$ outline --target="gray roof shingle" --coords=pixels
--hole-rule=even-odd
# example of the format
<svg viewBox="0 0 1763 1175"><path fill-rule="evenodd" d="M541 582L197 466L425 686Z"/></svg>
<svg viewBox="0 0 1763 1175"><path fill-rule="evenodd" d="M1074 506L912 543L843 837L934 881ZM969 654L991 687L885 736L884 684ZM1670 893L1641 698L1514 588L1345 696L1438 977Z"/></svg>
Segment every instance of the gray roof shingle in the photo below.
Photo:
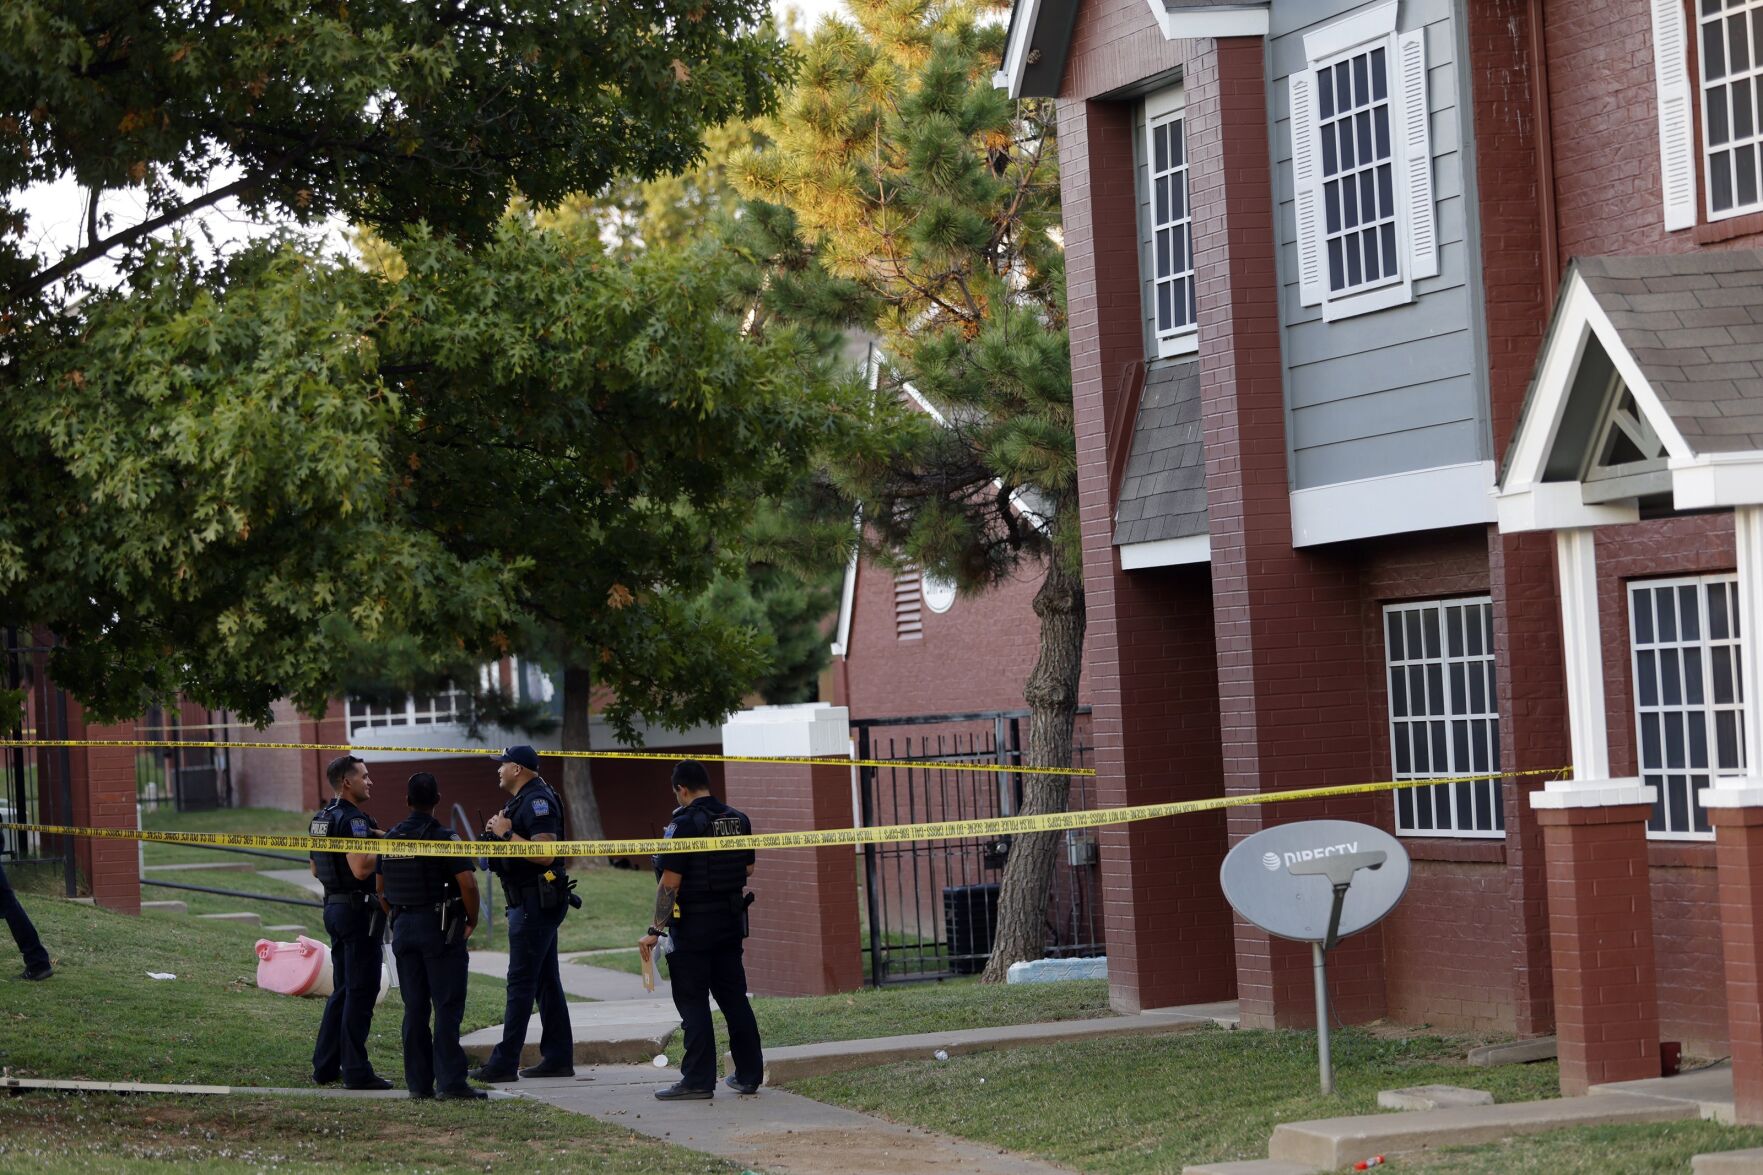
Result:
<svg viewBox="0 0 1763 1175"><path fill-rule="evenodd" d="M1697 453L1763 450L1763 252L1751 249L1668 255L1578 258L1573 264L1646 376L1688 445Z"/></svg>
<svg viewBox="0 0 1763 1175"><path fill-rule="evenodd" d="M1198 362L1191 360L1151 367L1147 373L1133 434L1131 453L1123 475L1115 520L1114 545L1122 545L1187 537L1208 533Z"/></svg>

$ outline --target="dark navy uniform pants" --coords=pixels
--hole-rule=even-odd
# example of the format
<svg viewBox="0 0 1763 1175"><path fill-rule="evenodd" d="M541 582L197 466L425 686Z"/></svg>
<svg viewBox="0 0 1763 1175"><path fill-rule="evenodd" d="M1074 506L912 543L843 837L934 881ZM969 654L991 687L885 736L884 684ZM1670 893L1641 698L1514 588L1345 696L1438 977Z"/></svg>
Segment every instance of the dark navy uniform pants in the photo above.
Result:
<svg viewBox="0 0 1763 1175"><path fill-rule="evenodd" d="M573 1041L567 1002L560 980L557 935L568 906L561 904L551 910L541 909L535 899L509 908L507 915L509 954L503 1039L491 1054L486 1067L498 1073L518 1071L527 1035L528 1021L536 1001L542 1026L540 1046L541 1064L560 1066L573 1065Z"/></svg>
<svg viewBox="0 0 1763 1175"><path fill-rule="evenodd" d="M708 949L679 949L666 957L673 1002L682 1018L685 1052L681 1067L683 1085L695 1089L714 1089L717 1078L717 1061L710 1001L713 997L726 1019L736 1081L756 1085L763 1079L763 1058L758 1026L748 998L741 939L733 936L728 942Z"/></svg>
<svg viewBox="0 0 1763 1175"><path fill-rule="evenodd" d="M27 970L35 970L50 963L49 954L40 939L36 928L18 900L8 880L3 867L0 867L0 910L21 953Z"/></svg>
<svg viewBox="0 0 1763 1175"><path fill-rule="evenodd" d="M467 1088L467 1062L459 1041L467 990L468 952L463 936L451 945L445 941L436 909L399 911L393 925L393 950L404 1007L402 1034L405 1085L413 1095ZM430 1026L431 1006L434 1019L432 1034Z"/></svg>
<svg viewBox="0 0 1763 1175"><path fill-rule="evenodd" d="M380 991L383 962L383 943L368 934L372 907L367 902L326 903L323 919L331 940L332 992L326 1003L313 1056L313 1076L320 1082L341 1079L347 1083L365 1081L375 1075L366 1052L374 1005Z"/></svg>

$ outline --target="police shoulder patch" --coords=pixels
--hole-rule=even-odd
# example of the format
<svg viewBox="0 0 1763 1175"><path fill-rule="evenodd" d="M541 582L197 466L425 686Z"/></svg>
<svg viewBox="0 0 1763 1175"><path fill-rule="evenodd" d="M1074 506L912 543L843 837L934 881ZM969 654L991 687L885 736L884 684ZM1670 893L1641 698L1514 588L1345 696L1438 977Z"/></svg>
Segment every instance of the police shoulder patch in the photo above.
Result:
<svg viewBox="0 0 1763 1175"><path fill-rule="evenodd" d="M669 823L663 831L662 835L664 839L672 839L675 835L677 827L677 823Z"/></svg>
<svg viewBox="0 0 1763 1175"><path fill-rule="evenodd" d="M367 835L369 831L369 824L366 818L362 817L356 817L351 820L351 828L352 832L355 837L363 837Z"/></svg>
<svg viewBox="0 0 1763 1175"><path fill-rule="evenodd" d="M549 803L546 799L541 798L533 799L532 806L532 813L536 816L548 815L551 810Z"/></svg>

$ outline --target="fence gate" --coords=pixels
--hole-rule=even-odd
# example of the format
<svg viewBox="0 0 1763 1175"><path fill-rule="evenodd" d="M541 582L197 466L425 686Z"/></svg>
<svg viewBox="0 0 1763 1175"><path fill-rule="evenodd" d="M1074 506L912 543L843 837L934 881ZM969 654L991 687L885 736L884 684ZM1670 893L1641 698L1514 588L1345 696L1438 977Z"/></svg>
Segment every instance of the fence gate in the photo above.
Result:
<svg viewBox="0 0 1763 1175"><path fill-rule="evenodd" d="M1007 838L865 845L863 899L869 982L875 985L975 974L984 969L993 941L999 884L1011 844ZM993 818L1017 813L1022 801L1022 771L985 771L942 765L951 762L1020 767L1028 712L1014 711L853 720L858 757L927 764L858 768L859 805L864 825ZM1047 953L1053 957L1103 954L1097 851L1093 830L1075 830L1064 835L1046 905ZM1074 742L1073 766L1090 766L1088 708L1080 711ZM1086 809L1094 805L1093 781L1085 776L1072 778L1069 808Z"/></svg>
<svg viewBox="0 0 1763 1175"><path fill-rule="evenodd" d="M172 807L179 811L203 811L232 806L230 765L226 747L149 747L139 749L136 756L137 800L145 813ZM210 741L226 742L230 727L223 712L206 711L187 705L178 708L152 707L135 724L137 736L147 742Z"/></svg>

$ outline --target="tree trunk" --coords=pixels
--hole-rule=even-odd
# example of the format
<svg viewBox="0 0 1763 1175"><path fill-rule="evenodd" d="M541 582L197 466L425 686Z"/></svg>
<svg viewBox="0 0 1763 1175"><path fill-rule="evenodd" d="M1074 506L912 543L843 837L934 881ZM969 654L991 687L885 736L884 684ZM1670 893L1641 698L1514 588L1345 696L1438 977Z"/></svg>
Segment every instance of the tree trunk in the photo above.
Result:
<svg viewBox="0 0 1763 1175"><path fill-rule="evenodd" d="M1031 716L1023 762L1025 767L1071 767L1079 681L1086 624L1085 599L1081 576L1064 568L1055 554L1032 604L1040 622L1039 653L1024 694ZM982 983L1004 982L1010 964L1044 957L1046 945L1045 915L1061 832L1015 835L1003 874L994 940ZM1069 775L1026 774L1021 816L1061 812L1068 806Z"/></svg>
<svg viewBox="0 0 1763 1175"><path fill-rule="evenodd" d="M568 758L563 761L562 791L568 818L566 834L570 839L594 840L605 839L601 817L592 782L591 760L584 758ZM586 751L591 749L590 717L592 674L587 668L566 667L564 672L561 746L564 751ZM577 866L605 864L604 858L578 858Z"/></svg>

